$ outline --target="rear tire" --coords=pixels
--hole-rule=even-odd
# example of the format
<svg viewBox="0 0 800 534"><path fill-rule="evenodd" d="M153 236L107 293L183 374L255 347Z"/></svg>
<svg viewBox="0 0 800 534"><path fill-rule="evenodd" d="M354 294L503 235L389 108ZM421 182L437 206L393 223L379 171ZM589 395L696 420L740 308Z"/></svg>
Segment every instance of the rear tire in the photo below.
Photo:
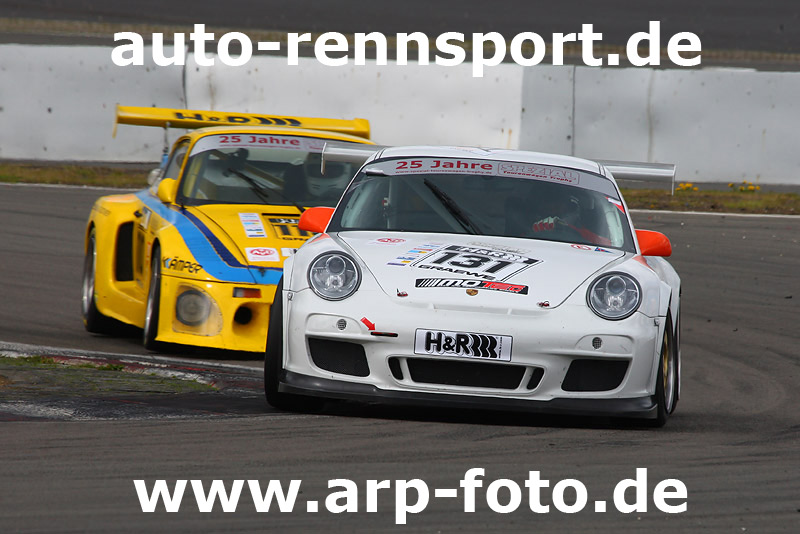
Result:
<svg viewBox="0 0 800 534"><path fill-rule="evenodd" d="M156 351L162 348L162 343L156 341L158 333L161 280L161 270L160 247L155 246L152 252L150 276L150 281L146 304L143 334L143 344L146 349Z"/></svg>
<svg viewBox="0 0 800 534"><path fill-rule="evenodd" d="M264 381L265 396L268 404L281 410L301 412L316 411L320 410L324 404L324 400L320 398L297 395L279 392L279 378L282 368L284 342L283 335L283 280L277 286L275 298L270 310L269 324L265 354Z"/></svg>
<svg viewBox="0 0 800 534"><path fill-rule="evenodd" d="M106 334L112 333L115 325L115 321L101 313L97 308L95 291L96 281L96 265L97 259L96 236L95 228L93 226L90 231L84 265L82 283L81 311L85 328L88 332Z"/></svg>

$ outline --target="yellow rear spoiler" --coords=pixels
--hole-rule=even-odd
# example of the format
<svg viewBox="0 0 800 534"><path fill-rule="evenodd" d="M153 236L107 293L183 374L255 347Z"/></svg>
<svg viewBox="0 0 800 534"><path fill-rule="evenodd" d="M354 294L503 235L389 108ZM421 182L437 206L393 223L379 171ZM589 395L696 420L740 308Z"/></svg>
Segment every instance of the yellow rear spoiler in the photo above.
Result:
<svg viewBox="0 0 800 534"><path fill-rule="evenodd" d="M147 107L122 106L118 105L114 130L115 135L117 123L125 124L180 128L199 128L211 126L228 126L232 125L251 126L284 126L333 132L352 135L370 140L370 126L368 120L359 118L351 120L266 115L247 113L233 113L217 111L191 110Z"/></svg>

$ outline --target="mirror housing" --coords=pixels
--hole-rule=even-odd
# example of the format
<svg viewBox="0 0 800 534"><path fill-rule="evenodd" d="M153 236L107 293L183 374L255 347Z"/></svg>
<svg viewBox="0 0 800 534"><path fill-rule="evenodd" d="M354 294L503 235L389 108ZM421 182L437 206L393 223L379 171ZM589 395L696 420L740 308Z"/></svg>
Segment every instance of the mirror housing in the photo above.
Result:
<svg viewBox="0 0 800 534"><path fill-rule="evenodd" d="M178 181L170 178L163 178L158 186L157 195L160 201L166 204L170 204L174 203L176 198Z"/></svg>
<svg viewBox="0 0 800 534"><path fill-rule="evenodd" d="M151 186L161 179L163 172L163 168L159 167L154 169L149 172L147 180L147 185Z"/></svg>
<svg viewBox="0 0 800 534"><path fill-rule="evenodd" d="M308 231L314 233L323 233L326 229L332 217L335 208L323 207L314 207L306 209L302 214L298 223L298 228L301 230Z"/></svg>
<svg viewBox="0 0 800 534"><path fill-rule="evenodd" d="M668 238L663 234L659 232L646 230L636 230L637 239L639 243L642 256L652 256L669 257L672 252L671 244Z"/></svg>

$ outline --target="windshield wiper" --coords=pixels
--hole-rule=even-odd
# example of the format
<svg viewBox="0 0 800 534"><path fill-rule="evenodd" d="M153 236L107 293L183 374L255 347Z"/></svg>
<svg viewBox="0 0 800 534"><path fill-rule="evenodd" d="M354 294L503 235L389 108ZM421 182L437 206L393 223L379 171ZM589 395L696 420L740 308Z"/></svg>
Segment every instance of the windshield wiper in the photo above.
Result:
<svg viewBox="0 0 800 534"><path fill-rule="evenodd" d="M283 193L276 189L271 189L260 183L250 176L232 167L229 167L226 172L232 173L246 182L250 185L252 191L267 204L271 204L269 198L271 193L275 193L283 199L298 209L301 214L306 210L303 207L284 195Z"/></svg>
<svg viewBox="0 0 800 534"><path fill-rule="evenodd" d="M455 201L438 187L427 179L424 179L423 182L433 193L441 203L465 230L474 235L483 235L482 230L472 221Z"/></svg>

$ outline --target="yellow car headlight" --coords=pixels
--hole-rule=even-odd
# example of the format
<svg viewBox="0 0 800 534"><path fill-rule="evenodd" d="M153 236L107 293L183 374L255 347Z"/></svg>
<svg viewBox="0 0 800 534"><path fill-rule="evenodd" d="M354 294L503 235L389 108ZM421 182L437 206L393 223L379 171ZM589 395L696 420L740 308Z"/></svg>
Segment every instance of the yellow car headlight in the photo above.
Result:
<svg viewBox="0 0 800 534"><path fill-rule="evenodd" d="M211 302L208 296L200 291L194 289L190 289L180 294L176 301L176 318L181 322L189 326L198 326L208 319L211 309Z"/></svg>

